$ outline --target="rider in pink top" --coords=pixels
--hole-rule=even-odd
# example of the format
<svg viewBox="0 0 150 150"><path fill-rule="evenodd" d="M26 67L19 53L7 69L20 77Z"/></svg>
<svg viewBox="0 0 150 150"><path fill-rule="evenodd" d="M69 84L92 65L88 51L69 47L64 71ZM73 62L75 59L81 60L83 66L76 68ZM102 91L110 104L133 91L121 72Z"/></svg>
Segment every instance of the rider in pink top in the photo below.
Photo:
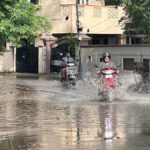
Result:
<svg viewBox="0 0 150 150"><path fill-rule="evenodd" d="M119 73L119 69L118 71L116 64L115 66L114 62L111 61L111 57L110 53L106 52L104 54L103 52L102 59L103 61L98 63L96 66L96 67L100 68L100 70L107 68L109 68L116 69L116 73Z"/></svg>

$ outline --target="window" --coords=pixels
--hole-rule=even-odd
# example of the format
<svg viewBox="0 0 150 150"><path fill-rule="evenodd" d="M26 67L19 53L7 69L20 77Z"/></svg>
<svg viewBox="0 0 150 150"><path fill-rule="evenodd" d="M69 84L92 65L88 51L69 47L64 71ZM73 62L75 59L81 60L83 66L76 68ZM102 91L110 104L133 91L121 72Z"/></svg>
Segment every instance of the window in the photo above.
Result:
<svg viewBox="0 0 150 150"><path fill-rule="evenodd" d="M91 63L92 63L92 56L88 56L88 62Z"/></svg>
<svg viewBox="0 0 150 150"><path fill-rule="evenodd" d="M80 18L82 16L84 16L84 8L85 7L81 6L79 8L79 14Z"/></svg>
<svg viewBox="0 0 150 150"><path fill-rule="evenodd" d="M113 7L108 7L108 18L118 18L118 9L117 9Z"/></svg>
<svg viewBox="0 0 150 150"><path fill-rule="evenodd" d="M150 60L148 59L143 59L143 61L145 69L144 69L146 73L149 73L150 69Z"/></svg>
<svg viewBox="0 0 150 150"><path fill-rule="evenodd" d="M100 62L104 61L103 60L103 58L100 58Z"/></svg>
<svg viewBox="0 0 150 150"><path fill-rule="evenodd" d="M107 38L95 38L93 39L92 40L92 44L95 45L109 45L109 39Z"/></svg>
<svg viewBox="0 0 150 150"><path fill-rule="evenodd" d="M120 5L121 4L121 0L105 0L105 5Z"/></svg>
<svg viewBox="0 0 150 150"><path fill-rule="evenodd" d="M39 0L28 0L30 3L35 4L39 4Z"/></svg>
<svg viewBox="0 0 150 150"><path fill-rule="evenodd" d="M134 69L134 58L123 58L123 70L133 71Z"/></svg>
<svg viewBox="0 0 150 150"><path fill-rule="evenodd" d="M67 6L63 6L63 16L68 16L69 14L69 7Z"/></svg>
<svg viewBox="0 0 150 150"><path fill-rule="evenodd" d="M78 4L89 4L89 0L78 0Z"/></svg>
<svg viewBox="0 0 150 150"><path fill-rule="evenodd" d="M104 39L102 44L107 45L108 45L109 41L108 43L108 38L106 38Z"/></svg>
<svg viewBox="0 0 150 150"><path fill-rule="evenodd" d="M131 38L131 43L134 44L142 44L142 39L140 38Z"/></svg>
<svg viewBox="0 0 150 150"><path fill-rule="evenodd" d="M100 45L100 40L98 39L92 39L92 44L95 45Z"/></svg>
<svg viewBox="0 0 150 150"><path fill-rule="evenodd" d="M100 7L93 7L93 17L101 17L102 13L101 11L102 11Z"/></svg>

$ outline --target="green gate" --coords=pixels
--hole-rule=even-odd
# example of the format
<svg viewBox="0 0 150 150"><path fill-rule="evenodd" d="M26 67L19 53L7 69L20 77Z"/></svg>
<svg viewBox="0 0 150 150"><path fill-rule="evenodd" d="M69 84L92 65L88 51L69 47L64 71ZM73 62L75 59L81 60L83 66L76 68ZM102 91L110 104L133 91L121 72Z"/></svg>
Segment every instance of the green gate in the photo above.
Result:
<svg viewBox="0 0 150 150"><path fill-rule="evenodd" d="M62 59L65 55L67 50L68 50L68 45L66 44L62 44L54 48L52 48L51 59L51 72L58 72L56 73L60 72L61 67L61 63Z"/></svg>
<svg viewBox="0 0 150 150"><path fill-rule="evenodd" d="M27 73L38 73L38 48L33 46L28 46L30 47L25 47L17 48L16 55L16 72Z"/></svg>

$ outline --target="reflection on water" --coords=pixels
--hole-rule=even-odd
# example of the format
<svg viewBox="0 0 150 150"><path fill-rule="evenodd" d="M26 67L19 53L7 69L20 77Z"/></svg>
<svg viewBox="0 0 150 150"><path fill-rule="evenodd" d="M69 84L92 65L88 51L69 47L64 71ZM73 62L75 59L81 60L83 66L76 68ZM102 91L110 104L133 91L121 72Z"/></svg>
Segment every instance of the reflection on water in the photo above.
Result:
<svg viewBox="0 0 150 150"><path fill-rule="evenodd" d="M111 106L113 105L104 105L102 108L101 106L99 111L101 112L100 115L101 113L100 117L101 127L100 127L102 130L102 136L105 140L114 138L116 135L116 119L115 121L116 117L116 108L114 107Z"/></svg>
<svg viewBox="0 0 150 150"><path fill-rule="evenodd" d="M38 137L34 136L29 136L24 134L20 134L15 136L6 135L1 137L0 148L2 150L27 150L31 149L38 150L39 144L37 142L39 141L36 138Z"/></svg>
<svg viewBox="0 0 150 150"><path fill-rule="evenodd" d="M84 86L84 83L79 83L80 87L69 89L62 89L62 87L58 81L50 81L48 82L44 80L31 80L12 78L7 78L7 77L0 81L0 150L73 150L78 150L82 149L91 150L124 150L131 149L136 150L144 148L148 150L150 140L149 136L150 132L150 109L149 98L143 99L136 97L136 101L126 101L107 103L96 101L95 98L96 90L93 90L91 86Z"/></svg>

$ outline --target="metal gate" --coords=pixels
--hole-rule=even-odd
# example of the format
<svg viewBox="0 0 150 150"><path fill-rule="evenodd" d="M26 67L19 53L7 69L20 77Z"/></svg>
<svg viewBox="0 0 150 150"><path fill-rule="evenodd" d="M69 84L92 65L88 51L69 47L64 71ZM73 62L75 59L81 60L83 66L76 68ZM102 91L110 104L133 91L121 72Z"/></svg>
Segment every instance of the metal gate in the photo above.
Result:
<svg viewBox="0 0 150 150"><path fill-rule="evenodd" d="M60 72L61 67L61 63L62 59L65 55L67 50L68 50L68 45L66 44L62 44L54 48L52 48L51 57L51 72L58 72L56 73Z"/></svg>
<svg viewBox="0 0 150 150"><path fill-rule="evenodd" d="M25 47L17 48L16 55L16 72L27 73L38 73L38 48L33 46L28 46L30 47Z"/></svg>

